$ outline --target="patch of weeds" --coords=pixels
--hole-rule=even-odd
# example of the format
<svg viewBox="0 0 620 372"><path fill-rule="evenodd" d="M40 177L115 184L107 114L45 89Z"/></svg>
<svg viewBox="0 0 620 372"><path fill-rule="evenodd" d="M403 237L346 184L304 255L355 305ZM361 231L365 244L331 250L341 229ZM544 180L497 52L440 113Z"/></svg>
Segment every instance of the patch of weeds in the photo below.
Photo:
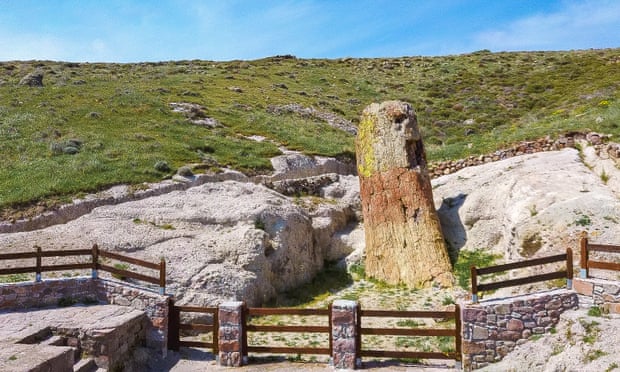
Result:
<svg viewBox="0 0 620 372"><path fill-rule="evenodd" d="M530 215L532 217L536 216L538 213L536 205L533 205L529 207Z"/></svg>
<svg viewBox="0 0 620 372"><path fill-rule="evenodd" d="M600 329L598 327L599 323L595 321L590 322L590 323L584 320L580 320L581 325L583 326L585 330L585 334L583 337L583 342L588 344L592 344L597 340Z"/></svg>
<svg viewBox="0 0 620 372"><path fill-rule="evenodd" d="M586 353L585 358L586 361L591 362L601 357L602 356L607 355L607 353L599 349L594 349L596 350L591 350Z"/></svg>
<svg viewBox="0 0 620 372"><path fill-rule="evenodd" d="M602 310L600 307L596 306L591 306L593 307L589 308L587 314L590 316L597 317L601 317L602 315Z"/></svg>
<svg viewBox="0 0 620 372"><path fill-rule="evenodd" d="M454 272L458 280L459 286L465 289L469 288L470 284L470 266L485 267L493 265L501 256L494 254L487 253L484 249L479 248L471 251L460 251L458 258L454 266Z"/></svg>
<svg viewBox="0 0 620 372"><path fill-rule="evenodd" d="M605 184L607 184L609 180L610 177L609 174L608 175L603 167L600 177L601 181Z"/></svg>
<svg viewBox="0 0 620 372"><path fill-rule="evenodd" d="M557 334L557 329L555 327L551 327L553 328L550 328L549 333L552 334Z"/></svg>
<svg viewBox="0 0 620 372"><path fill-rule="evenodd" d="M115 269L127 271L130 267L129 264L125 263L118 263L114 264L114 266ZM112 277L113 277L120 280L125 280L127 279L124 275L120 274L112 273Z"/></svg>
<svg viewBox="0 0 620 372"><path fill-rule="evenodd" d="M543 336L542 334L535 334L529 337L530 342L531 341L536 341L540 340Z"/></svg>
<svg viewBox="0 0 620 372"><path fill-rule="evenodd" d="M455 301L453 297L448 295L444 297L442 301L442 305L446 306L448 305L455 304Z"/></svg>
<svg viewBox="0 0 620 372"><path fill-rule="evenodd" d="M405 320L400 320L396 322L397 326L401 327L405 327L416 328L422 326L426 325L425 324L424 322L420 322L412 319L407 319Z"/></svg>
<svg viewBox="0 0 620 372"><path fill-rule="evenodd" d="M352 275L355 280L358 280L366 278L365 267L363 263L355 263L349 267L349 271Z"/></svg>
<svg viewBox="0 0 620 372"><path fill-rule="evenodd" d="M346 287L353 283L351 275L343 268L338 266L336 262L326 262L323 269L315 275L311 282L305 284L297 288L280 294L273 300L266 304L270 307L277 307L300 306L318 302L327 297L333 293Z"/></svg>
<svg viewBox="0 0 620 372"><path fill-rule="evenodd" d="M575 225L580 226L588 226L592 224L592 222L589 216L585 215L580 215L582 216L575 221Z"/></svg>
<svg viewBox="0 0 620 372"><path fill-rule="evenodd" d="M605 371L606 372L611 372L613 370L618 368L619 367L618 363L614 362L612 363L611 363Z"/></svg>
<svg viewBox="0 0 620 372"><path fill-rule="evenodd" d="M11 283L24 282L32 280L29 274L21 273L20 274L16 274L0 275L0 283Z"/></svg>
<svg viewBox="0 0 620 372"><path fill-rule="evenodd" d="M17 360L17 356L16 355L12 355L7 359L11 361Z"/></svg>
<svg viewBox="0 0 620 372"><path fill-rule="evenodd" d="M552 356L557 355L563 352L564 350L564 345L560 344L555 344L553 347L552 353L551 354Z"/></svg>
<svg viewBox="0 0 620 372"><path fill-rule="evenodd" d="M265 231L266 225L265 227L265 222L259 217L257 217L254 222L254 226L256 229Z"/></svg>

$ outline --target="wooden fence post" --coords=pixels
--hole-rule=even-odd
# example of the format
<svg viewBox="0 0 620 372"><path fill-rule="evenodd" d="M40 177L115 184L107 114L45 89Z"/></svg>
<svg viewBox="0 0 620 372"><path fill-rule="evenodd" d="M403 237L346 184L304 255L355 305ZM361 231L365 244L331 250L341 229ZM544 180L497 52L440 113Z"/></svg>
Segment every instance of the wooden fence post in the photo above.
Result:
<svg viewBox="0 0 620 372"><path fill-rule="evenodd" d="M42 278L41 277L41 265L42 267L41 259L42 261L41 255L42 251L41 247L37 246L35 246L36 254L36 266L35 281L37 282L41 282Z"/></svg>
<svg viewBox="0 0 620 372"><path fill-rule="evenodd" d="M329 306L328 307L329 313L328 317L329 329L329 342L330 358L332 358L333 354L333 336L332 338L333 328L332 309L333 302L330 302ZM333 363L333 358L332 361Z"/></svg>
<svg viewBox="0 0 620 372"><path fill-rule="evenodd" d="M477 273L475 265L470 267L471 277L471 297L472 303L478 303L478 294L477 277Z"/></svg>
<svg viewBox="0 0 620 372"><path fill-rule="evenodd" d="M180 313L179 309L175 305L174 299L170 298L169 303L169 310L168 317L169 315L168 324L168 349L178 352L180 347Z"/></svg>
<svg viewBox="0 0 620 372"><path fill-rule="evenodd" d="M580 255L581 253L580 262L580 276L583 280L584 279L588 277L588 239L586 236L582 236L580 242Z"/></svg>
<svg viewBox="0 0 620 372"><path fill-rule="evenodd" d="M357 319L356 328L356 349L355 358L356 356L355 365L357 368L362 366L361 354L362 344L362 312L361 305L358 301L356 312Z"/></svg>
<svg viewBox="0 0 620 372"><path fill-rule="evenodd" d="M455 370L461 370L462 366L462 338L463 336L462 331L462 327L461 308L459 304L455 304L455 341L456 357L455 355L456 363Z"/></svg>
<svg viewBox="0 0 620 372"><path fill-rule="evenodd" d="M566 271L567 284L566 282L567 289L572 289L573 273L573 254L572 250L569 246L566 250Z"/></svg>
<svg viewBox="0 0 620 372"><path fill-rule="evenodd" d="M98 265L99 253L98 246L99 245L95 244L92 247L92 259L91 278L94 279L98 279Z"/></svg>
<svg viewBox="0 0 620 372"><path fill-rule="evenodd" d="M164 257L162 257L160 263L159 290L159 294L161 295L165 295L166 279L166 262Z"/></svg>

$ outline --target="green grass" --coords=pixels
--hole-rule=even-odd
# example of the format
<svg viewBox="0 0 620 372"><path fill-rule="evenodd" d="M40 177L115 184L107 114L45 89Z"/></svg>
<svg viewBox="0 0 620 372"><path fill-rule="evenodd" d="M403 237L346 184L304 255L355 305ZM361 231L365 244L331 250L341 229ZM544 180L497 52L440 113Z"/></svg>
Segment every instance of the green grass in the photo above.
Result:
<svg viewBox="0 0 620 372"><path fill-rule="evenodd" d="M296 114L276 114L269 108L293 103L338 115L356 124L364 107L373 102L395 99L411 102L416 109L429 160L455 159L489 152L519 141L578 130L591 130L620 136L620 103L618 96L620 65L616 61L619 49L562 52L479 52L456 56L383 59L309 60L275 57L252 61L215 62L198 60L139 64L91 63L80 64L48 61L0 62L0 196L0 210L26 207L38 202L65 202L74 197L121 183L136 184L168 178L183 165L204 162L211 169L231 167L249 174L265 173L271 170L269 158L280 154L279 145L307 153L353 159L354 136L328 126L323 120ZM170 102L188 102L203 105L205 114L223 125L213 129L190 124L182 114L171 112ZM44 88L19 87L19 79L37 68L44 72ZM248 139L249 135L264 135L269 141L258 142ZM169 168L154 166L165 162Z"/></svg>
<svg viewBox="0 0 620 372"><path fill-rule="evenodd" d="M454 265L454 270L459 286L465 289L469 289L471 285L470 280L470 267L475 266L479 268L494 265L497 259L498 259L502 256L487 253L483 248L470 251L460 251L456 262Z"/></svg>

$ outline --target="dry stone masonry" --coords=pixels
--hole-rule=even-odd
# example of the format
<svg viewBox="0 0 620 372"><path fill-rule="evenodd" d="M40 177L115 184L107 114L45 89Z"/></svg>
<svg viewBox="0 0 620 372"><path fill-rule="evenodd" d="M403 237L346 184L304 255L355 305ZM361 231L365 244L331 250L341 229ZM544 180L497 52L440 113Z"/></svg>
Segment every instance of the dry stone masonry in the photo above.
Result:
<svg viewBox="0 0 620 372"><path fill-rule="evenodd" d="M451 267L439 220L434 206L430 179L427 169L426 157L414 110L409 104L397 101L390 101L380 104L372 104L363 111L356 143L356 153L366 240L366 255L365 268L368 275L393 284L403 283L416 287L435 281L448 286L452 284Z"/></svg>
<svg viewBox="0 0 620 372"><path fill-rule="evenodd" d="M549 332L559 320L563 312L578 307L578 298L575 292L567 290L558 290L551 293L544 293L527 296L521 296L510 301L495 301L477 305L464 305L462 318L463 322L463 366L465 370L470 370L484 367L491 363L499 361L517 346L527 342L532 335L543 334Z"/></svg>

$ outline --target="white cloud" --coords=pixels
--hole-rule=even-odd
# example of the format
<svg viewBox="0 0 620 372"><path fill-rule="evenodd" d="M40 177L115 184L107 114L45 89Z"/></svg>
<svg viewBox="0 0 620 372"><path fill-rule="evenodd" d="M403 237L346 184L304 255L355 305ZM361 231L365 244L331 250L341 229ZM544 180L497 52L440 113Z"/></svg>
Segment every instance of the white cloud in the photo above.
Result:
<svg viewBox="0 0 620 372"><path fill-rule="evenodd" d="M616 47L620 45L608 45L615 39L618 44L617 34L620 29L620 2L614 1L594 1L576 2L572 1L563 3L564 8L557 12L546 14L538 14L516 20L504 27L498 29L484 31L474 35L474 45L472 49L490 49L495 51L506 50L515 50L582 49L604 47Z"/></svg>

